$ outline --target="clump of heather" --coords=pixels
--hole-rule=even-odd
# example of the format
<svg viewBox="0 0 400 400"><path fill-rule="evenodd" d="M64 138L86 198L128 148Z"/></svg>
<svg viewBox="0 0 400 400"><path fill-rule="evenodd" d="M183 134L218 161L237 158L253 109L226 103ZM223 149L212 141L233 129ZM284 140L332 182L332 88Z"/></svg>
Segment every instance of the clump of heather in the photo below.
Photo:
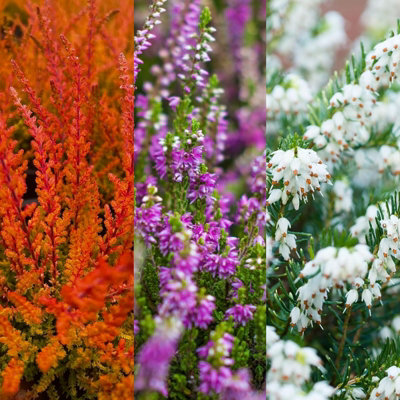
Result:
<svg viewBox="0 0 400 400"><path fill-rule="evenodd" d="M212 24L210 10L200 1L172 0L168 2L154 1L142 15L144 27L136 30L135 47L135 163L136 197L135 228L135 395L140 399L186 398L219 399L258 399L265 395L265 292L266 288L265 241L266 164L265 159L265 94L254 97L254 88L262 79L265 54L262 50L265 46L259 36L252 33L254 27L261 33L266 20L258 17L264 6L247 2L228 1L217 17L216 29ZM253 63L254 75L244 67ZM230 46L227 50L222 44L227 37Z"/></svg>
<svg viewBox="0 0 400 400"><path fill-rule="evenodd" d="M267 219L267 370L267 398L273 400L312 399L396 399L400 394L399 298L400 222L400 144L398 110L399 92L400 30L386 10L395 11L399 4L388 1L365 3L366 9L358 16L363 23L362 42L350 43L355 52L338 72L328 79L333 62L340 64L333 56L343 40L343 18L336 13L321 14L322 0L281 1L271 0L268 11L267 22L268 38L267 55L272 61L267 77ZM322 59L324 66L316 68Z"/></svg>

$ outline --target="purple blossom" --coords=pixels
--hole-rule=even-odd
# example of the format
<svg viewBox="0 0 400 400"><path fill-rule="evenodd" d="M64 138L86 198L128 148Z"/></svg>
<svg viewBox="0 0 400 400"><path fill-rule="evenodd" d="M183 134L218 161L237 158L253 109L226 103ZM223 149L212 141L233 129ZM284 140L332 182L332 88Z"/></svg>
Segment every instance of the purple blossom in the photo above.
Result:
<svg viewBox="0 0 400 400"><path fill-rule="evenodd" d="M135 83L140 69L140 65L144 63L140 58L141 54L151 46L150 40L155 38L155 35L151 33L155 26L160 23L159 17L162 12L166 10L162 7L166 0L155 0L151 7L151 11L145 22L143 29L138 31L134 39L134 81Z"/></svg>
<svg viewBox="0 0 400 400"><path fill-rule="evenodd" d="M253 319L256 308L254 305L247 304L247 305L238 304L228 309L225 314L227 320L228 318L232 316L236 324L246 325L248 321Z"/></svg>
<svg viewBox="0 0 400 400"><path fill-rule="evenodd" d="M202 393L209 394L216 393L220 393L223 389L232 376L232 372L230 368L223 366L219 368L213 368L209 363L204 361L200 361L198 367L199 365L199 375L200 385L199 389Z"/></svg>
<svg viewBox="0 0 400 400"><path fill-rule="evenodd" d="M249 372L245 369L241 369L232 375L229 381L225 385L224 389L223 389L221 398L224 400L242 400L244 396L245 400L248 394L251 390L249 382Z"/></svg>
<svg viewBox="0 0 400 400"><path fill-rule="evenodd" d="M162 208L161 204L155 204L150 207L143 206L136 209L135 220L135 229L141 234L144 239L146 244L149 245L156 243L156 237L158 232L162 226Z"/></svg>
<svg viewBox="0 0 400 400"><path fill-rule="evenodd" d="M184 83L184 93L190 93L192 82L195 88L202 88L206 87L207 83L205 79L209 73L202 67L202 63L208 62L211 60L208 54L212 49L208 43L214 40L210 33L214 31L212 28L206 28L204 32L198 32L198 27L200 19L201 9L201 0L194 0L189 3L188 11L185 15L185 22L182 27L180 46L176 48L176 65L181 68L182 72L177 75Z"/></svg>
<svg viewBox="0 0 400 400"><path fill-rule="evenodd" d="M184 240L183 236L180 232L176 233L172 233L170 224L168 222L165 227L159 234L159 246L161 251L164 256L171 252L178 252L184 249Z"/></svg>
<svg viewBox="0 0 400 400"><path fill-rule="evenodd" d="M174 110L172 111L176 111L176 109L180 102L180 98L176 96L172 96L168 98L169 104L169 106Z"/></svg>
<svg viewBox="0 0 400 400"><path fill-rule="evenodd" d="M188 195L187 197L192 203L198 199L205 198L209 197L214 190L216 182L216 175L214 174L207 173L200 175L190 175L190 183Z"/></svg>
<svg viewBox="0 0 400 400"><path fill-rule="evenodd" d="M176 352L179 336L174 333L159 331L145 343L140 352L138 358L139 367L137 375L135 377L135 390L147 390L160 392L164 396L168 396L167 383L167 379L170 363Z"/></svg>
<svg viewBox="0 0 400 400"><path fill-rule="evenodd" d="M201 0L196 0L189 2L190 3L180 0L174 2L171 8L171 32L173 39L170 40L169 44L172 48L172 54L174 63L176 70L182 72L186 70L185 59L188 57L185 55L193 55L193 51L189 51L187 48L195 45L195 41L192 36L198 32L198 27L201 10Z"/></svg>
<svg viewBox="0 0 400 400"><path fill-rule="evenodd" d="M160 285L161 289L165 287L169 280L170 281L172 279L171 270L172 272L171 268L165 267L160 267L159 280L160 278Z"/></svg>
<svg viewBox="0 0 400 400"><path fill-rule="evenodd" d="M221 355L217 355L218 362L227 365L233 364L233 360L231 360L228 356L231 352L233 348L234 340L235 339L232 335L228 333L224 333L222 337L217 340L217 343L211 340L204 346L200 347L197 351L200 357L207 359L210 355L210 351L213 347L217 347L222 353ZM216 356L215 352L213 352L213 355Z"/></svg>
<svg viewBox="0 0 400 400"><path fill-rule="evenodd" d="M136 190L136 203L137 205L141 205L143 199L147 194L147 189L149 185L156 187L157 185L157 179L151 175L147 177L145 182L139 182L135 184Z"/></svg>
<svg viewBox="0 0 400 400"><path fill-rule="evenodd" d="M143 149L143 145L145 140L146 134L146 122L142 120L136 124L135 129L134 146L135 144L134 155L135 159L139 159L138 158L141 153Z"/></svg>
<svg viewBox="0 0 400 400"><path fill-rule="evenodd" d="M167 161L164 150L163 146L160 142L160 139L164 139L164 135L158 134L153 137L150 148L150 155L154 163L157 172L160 178L165 179L167 176L167 172L168 168L167 165Z"/></svg>
<svg viewBox="0 0 400 400"><path fill-rule="evenodd" d="M138 334L140 330L139 323L135 318L134 321L134 335L137 335Z"/></svg>
<svg viewBox="0 0 400 400"><path fill-rule="evenodd" d="M233 293L232 297L237 299L238 297L238 290L242 287L244 286L243 282L237 278L234 278L234 279L231 285L232 285L232 289Z"/></svg>
<svg viewBox="0 0 400 400"><path fill-rule="evenodd" d="M170 29L157 29L159 14L154 11L156 0L150 8L150 16L143 29L138 31L135 40L135 81L142 63L141 54L150 46L155 34L165 38L153 47L152 60L148 67L152 79L141 84L135 103L135 162L139 162L136 189L136 227L148 246L152 246L145 256L154 266L160 282L159 293L160 300L154 312L155 334L137 350L135 390L156 391L166 397L176 395L167 391L169 366L178 348L178 341L184 329L210 329L210 341L198 349L199 391L211 395L218 393L221 400L254 400L247 371L233 371L232 350L235 337L223 331L224 324L214 322L213 315L222 315L235 321L234 331L252 319L255 309L254 305L236 305L227 310L217 291L213 297L201 271L209 271L213 277L227 280L228 298L233 296L243 284L235 275L239 264L239 238L230 236L232 224L243 223L248 230L248 220L256 214L260 233L254 244L262 237L265 221L262 203L265 199L265 168L260 157L253 162L254 156L244 146L265 147L265 114L245 106L239 112L233 101L227 109L220 100L224 92L204 68L210 58L213 29L198 25L203 4L202 0L175 0L168 3ZM227 27L233 36L228 38L227 44L236 49L236 60L242 57L243 35L249 15L250 0L227 0L226 18L234 24ZM250 103L241 93L246 90L244 80L251 77L237 65L227 68L228 78L236 70L237 79L233 83L236 99ZM246 183L248 196L240 198L236 191L230 189L239 182ZM228 153L230 158L242 154L238 161L221 163ZM203 331L196 338L196 345L202 344L207 331ZM140 325L135 319L133 328L137 334ZM252 254L243 259L244 263L254 258ZM237 132L232 132L233 126L238 126ZM190 111L185 110L186 100ZM231 124L232 117L237 119Z"/></svg>
<svg viewBox="0 0 400 400"><path fill-rule="evenodd" d="M201 297L196 307L192 308L187 315L184 323L186 327L190 329L194 326L204 329L206 329L213 320L212 313L215 308L215 297L208 295L202 298Z"/></svg>
<svg viewBox="0 0 400 400"><path fill-rule="evenodd" d="M259 227L261 231L264 229L266 221L266 213L264 205L264 200L262 203L258 198L252 197L249 198L244 194L239 201L237 213L236 218L236 223L242 223L246 224L252 215L256 214L256 223Z"/></svg>
<svg viewBox="0 0 400 400"><path fill-rule="evenodd" d="M202 248L203 252L208 252L212 253L216 251L219 245L219 240L221 236L221 228L217 222L210 222L206 231L203 225L197 225L193 228L194 234L194 238L197 242L201 239L203 243Z"/></svg>
<svg viewBox="0 0 400 400"><path fill-rule="evenodd" d="M161 288L160 293L163 299L163 300L159 307L159 315L165 316L175 316L182 320L184 320L189 312L197 306L197 287L190 276L185 275L182 271L177 270L173 270L168 281L163 280L164 284Z"/></svg>
<svg viewBox="0 0 400 400"><path fill-rule="evenodd" d="M232 372L229 366L233 364L233 360L229 357L233 347L234 337L228 333L224 333L224 335L215 341L210 341L204 346L198 349L198 353L201 358L207 359L207 361L199 361L199 375L200 385L199 390L205 394L220 393L229 381L232 376Z"/></svg>
<svg viewBox="0 0 400 400"><path fill-rule="evenodd" d="M239 264L238 254L237 250L233 248L228 251L230 252L226 255L214 254L208 254L205 262L201 268L203 270L211 273L215 277L217 276L221 278L225 279L235 274L236 268Z"/></svg>
<svg viewBox="0 0 400 400"><path fill-rule="evenodd" d="M266 156L265 151L262 156L257 157L254 161L251 168L251 176L249 184L250 190L254 193L260 194L261 198L264 199L266 195L266 189L265 191L266 183Z"/></svg>
<svg viewBox="0 0 400 400"><path fill-rule="evenodd" d="M172 162L172 168L174 175L174 180L178 182L182 182L183 174L189 171L194 172L198 172L199 167L203 161L203 157L202 156L204 151L203 146L198 146L193 148L190 152L185 152L187 151L181 149L173 150L171 154Z"/></svg>
<svg viewBox="0 0 400 400"><path fill-rule="evenodd" d="M201 259L201 255L198 251L198 247L191 241L187 247L189 247L189 250L185 250L178 254L174 255L173 263L176 269L181 271L188 275L192 275L194 273L198 270Z"/></svg>
<svg viewBox="0 0 400 400"><path fill-rule="evenodd" d="M261 400L262 397L258 397L258 394L254 393L251 389L250 382L250 376L248 370L244 369L241 369L232 374L232 376L225 383L224 387L221 392L221 400L255 400L259 398ZM263 400L265 400L265 392Z"/></svg>

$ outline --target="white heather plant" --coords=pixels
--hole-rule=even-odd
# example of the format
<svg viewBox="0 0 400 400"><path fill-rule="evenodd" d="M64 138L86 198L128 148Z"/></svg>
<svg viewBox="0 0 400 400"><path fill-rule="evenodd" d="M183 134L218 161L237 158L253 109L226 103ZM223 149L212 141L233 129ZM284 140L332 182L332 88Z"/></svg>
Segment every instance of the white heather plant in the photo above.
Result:
<svg viewBox="0 0 400 400"><path fill-rule="evenodd" d="M363 18L365 30L361 36L366 40L355 56L350 56L342 71L327 77L335 60L335 53L344 38L341 16L326 15L321 23L319 8L323 1L270 0L267 9L267 85L267 304L267 400L328 399L340 400L361 399L396 400L400 397L400 115L400 29L388 28L392 15L378 23L373 14L377 2L368 2ZM326 60L323 73L317 69L322 60ZM324 32L331 40L331 47L324 38ZM300 9L308 4L308 15ZM323 45L313 46L319 38ZM382 6L392 2L384 0Z"/></svg>

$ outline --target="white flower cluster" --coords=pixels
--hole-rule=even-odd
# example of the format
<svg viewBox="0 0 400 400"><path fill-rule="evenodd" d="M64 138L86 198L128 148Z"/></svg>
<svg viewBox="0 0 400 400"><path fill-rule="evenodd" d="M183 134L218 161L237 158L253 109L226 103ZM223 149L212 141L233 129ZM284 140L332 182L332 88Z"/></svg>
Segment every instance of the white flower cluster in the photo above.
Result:
<svg viewBox="0 0 400 400"><path fill-rule="evenodd" d="M367 5L361 17L361 20L364 26L372 35L381 36L385 34L390 28L394 28L396 25L398 17L400 14L400 2L397 0L368 0Z"/></svg>
<svg viewBox="0 0 400 400"><path fill-rule="evenodd" d="M382 178L382 174L386 171L388 171L395 176L400 174L400 152L399 148L387 145L383 145L378 148L359 149L354 152L353 157L354 160L358 169L357 173L353 178L354 184L360 187L366 187L374 185Z"/></svg>
<svg viewBox="0 0 400 400"><path fill-rule="evenodd" d="M377 256L373 261L368 273L368 286L366 284L363 292L373 299L381 300L380 288L382 282L387 282L391 279L391 275L396 271L396 266L393 258L400 259L400 245L399 241L400 237L400 225L399 218L393 215L387 217L387 212L384 207L380 207L384 215L384 219L379 222L384 231L385 235L380 241ZM377 227L375 217L377 216L378 208L374 206L370 206L367 211L370 215L371 221L368 219L373 227ZM365 217L361 217L356 220L356 225L351 228L354 233L358 233L358 229L366 229L361 225L365 224ZM347 301L349 306L359 298L355 293L351 294L349 291Z"/></svg>
<svg viewBox="0 0 400 400"><path fill-rule="evenodd" d="M312 99L312 94L308 83L303 79L297 75L293 74L288 74L281 85L276 85L271 93L267 93L266 101L267 111L267 120L274 120L278 118L282 115L296 115L307 112L308 108L307 107Z"/></svg>
<svg viewBox="0 0 400 400"><path fill-rule="evenodd" d="M392 366L386 370L387 376L382 379L379 383L378 387L372 390L369 398L375 400L397 400L400 396L400 368L396 366Z"/></svg>
<svg viewBox="0 0 400 400"><path fill-rule="evenodd" d="M354 225L350 229L351 235L357 238L359 242L365 244L366 242L366 237L369 231L371 225L374 230L377 226L376 222L376 218L378 214L378 207L374 205L370 205L367 209L365 216L358 217ZM384 207L382 210L385 211Z"/></svg>
<svg viewBox="0 0 400 400"><path fill-rule="evenodd" d="M375 80L371 71L365 71L360 78L360 84L349 84L343 87L342 91L336 93L330 100L330 107L338 109L331 118L324 121L320 126L312 125L307 128L303 138L307 140L312 139L317 148L321 149L319 152L320 156L327 162L337 162L342 152L352 146L366 143L370 137L370 133L367 127L370 123L368 120L372 114L372 110L376 100L372 90L376 88Z"/></svg>
<svg viewBox="0 0 400 400"><path fill-rule="evenodd" d="M393 125L392 129L395 134L399 137L400 120L400 116L398 112L400 105L400 92L397 91L396 88L388 88L384 95L379 102L377 102L372 116L371 116L374 126L377 131L382 131Z"/></svg>
<svg viewBox="0 0 400 400"><path fill-rule="evenodd" d="M341 180L336 180L333 186L333 191L335 196L334 209L336 213L342 212L350 212L352 207L353 201L353 191L350 186L348 182Z"/></svg>
<svg viewBox="0 0 400 400"><path fill-rule="evenodd" d="M266 48L273 48L280 56L291 64L291 71L300 75L306 79L313 92L317 92L326 82L331 71L337 50L346 42L346 36L343 17L336 12L331 11L322 16L320 6L326 0L271 0L269 3L270 15L267 19L267 42L272 44Z"/></svg>
<svg viewBox="0 0 400 400"><path fill-rule="evenodd" d="M320 325L323 305L331 288L345 288L346 284L351 284L355 289L350 290L350 301L356 294L358 299L358 293L357 289L363 285L363 278L368 274L368 264L373 261L373 256L366 245L360 244L351 249L343 248L328 247L318 251L314 259L306 263L300 274L300 278L304 278L308 276L312 276L305 284L298 289L298 295L299 307L294 307L291 312L291 326L297 326L299 331L303 332L313 321ZM372 295L369 289L363 291L362 295L362 299L369 308L372 302ZM377 284L374 290L379 290Z"/></svg>
<svg viewBox="0 0 400 400"><path fill-rule="evenodd" d="M307 196L309 192L313 193L321 190L320 184L330 182L330 176L326 167L319 158L315 151L298 147L286 151L278 150L274 152L268 164L268 168L272 169L272 185L277 186L281 180L283 183L283 189L271 189L267 202L267 206L280 200L285 204L292 198L292 204L297 211L301 200L307 201Z"/></svg>
<svg viewBox="0 0 400 400"><path fill-rule="evenodd" d="M397 315L391 322L390 326L386 326L381 329L379 333L380 338L383 340L389 339L393 339L399 335L400 333L400 315Z"/></svg>
<svg viewBox="0 0 400 400"><path fill-rule="evenodd" d="M269 42L274 38L284 33L279 42L279 49L284 54L292 53L298 43L300 38L305 35L316 25L318 18L318 7L326 0L269 0L269 7L271 14L267 21L269 25L269 29L267 29L267 41Z"/></svg>
<svg viewBox="0 0 400 400"><path fill-rule="evenodd" d="M391 275L397 270L393 258L400 259L400 221L398 217L394 215L389 216L386 207L380 207L384 218L379 222L386 236L380 240L377 256L373 261L368 273L368 285L361 284L365 287L363 293L371 293L372 299L376 298L380 301L380 288L382 282L387 282L391 279ZM367 208L366 215L357 218L356 223L350 229L351 234L356 237L361 243L365 243L367 235L371 226L375 231L377 227L376 219L378 215L378 206L372 205ZM348 292L347 304L350 305L358 299L358 295L353 291Z"/></svg>
<svg viewBox="0 0 400 400"><path fill-rule="evenodd" d="M292 400L296 399L311 400L325 400L331 397L334 393L335 389L330 386L327 382L323 381L317 382L313 387L311 391L307 392L304 389L305 384L310 381L311 373L313 367L322 368L322 363L315 350L308 347L302 348L292 341L288 341L280 340L273 327L267 325L267 358L271 363L269 371L267 373L267 385L266 383L267 397L270 400Z"/></svg>
<svg viewBox="0 0 400 400"><path fill-rule="evenodd" d="M296 236L293 234L288 234L288 230L291 226L290 221L283 217L277 221L276 228L275 237L275 241L279 243L279 252L286 261L290 258L290 252L296 249Z"/></svg>
<svg viewBox="0 0 400 400"><path fill-rule="evenodd" d="M400 34L378 43L365 59L367 68L361 75L358 83L347 84L329 100L330 106L336 110L332 117L324 121L320 126L312 125L307 128L304 135L304 139L312 139L315 145L320 149L319 154L324 161L335 163L343 151L357 145L365 144L369 140L375 119L371 117L377 108L376 93L377 89L384 86L388 86L396 80L400 66ZM389 162L397 164L393 172L396 173L400 159L400 152L396 159Z"/></svg>
<svg viewBox="0 0 400 400"><path fill-rule="evenodd" d="M400 35L396 35L377 44L371 52L367 55L366 62L368 68L373 72L377 85L382 86L389 86L397 77L400 66L399 64L400 60Z"/></svg>
<svg viewBox="0 0 400 400"><path fill-rule="evenodd" d="M347 400L360 400L365 398L367 396L366 395L364 391L361 387L353 386L351 386L341 390L346 393L344 399ZM339 396L341 393L340 389L337 393Z"/></svg>
<svg viewBox="0 0 400 400"><path fill-rule="evenodd" d="M387 266L390 271L395 272L396 268L394 263L393 258L400 259L400 220L396 215L391 215L390 217L381 221L381 226L384 230L386 234L386 237L382 238L379 245L378 256L379 260Z"/></svg>

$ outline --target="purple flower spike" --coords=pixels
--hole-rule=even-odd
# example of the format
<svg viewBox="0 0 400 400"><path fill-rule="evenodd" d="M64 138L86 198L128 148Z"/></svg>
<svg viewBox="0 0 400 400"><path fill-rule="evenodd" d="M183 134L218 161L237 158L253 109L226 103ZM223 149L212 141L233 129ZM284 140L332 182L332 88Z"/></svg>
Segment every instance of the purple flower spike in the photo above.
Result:
<svg viewBox="0 0 400 400"><path fill-rule="evenodd" d="M140 352L138 360L140 367L139 371L135 380L135 390L147 390L160 392L163 396L168 396L168 393L166 380L168 375L169 365L172 358L175 354L177 345L177 340L166 338L162 335L157 335L148 340Z"/></svg>
<svg viewBox="0 0 400 400"><path fill-rule="evenodd" d="M237 304L226 311L226 319L230 319L228 318L232 316L236 324L246 325L248 321L252 320L254 316L255 315L253 315L256 309L257 308L253 305L248 304L248 305Z"/></svg>
<svg viewBox="0 0 400 400"><path fill-rule="evenodd" d="M209 394L213 392L220 393L230 379L232 375L232 371L227 367L223 367L216 369L212 367L209 363L204 361L199 361L199 378L201 382L199 389L202 393Z"/></svg>

